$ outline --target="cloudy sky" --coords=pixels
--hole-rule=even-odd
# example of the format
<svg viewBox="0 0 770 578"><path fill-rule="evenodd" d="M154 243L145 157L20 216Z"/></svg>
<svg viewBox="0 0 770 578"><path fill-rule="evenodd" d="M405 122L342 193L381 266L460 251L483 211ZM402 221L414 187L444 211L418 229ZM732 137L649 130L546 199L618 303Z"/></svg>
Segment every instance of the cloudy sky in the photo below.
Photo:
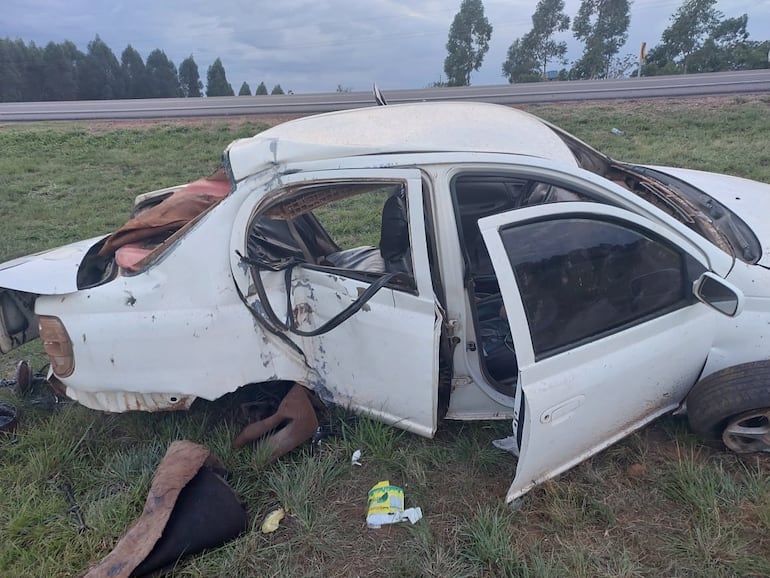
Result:
<svg viewBox="0 0 770 578"><path fill-rule="evenodd" d="M443 68L448 30L462 0L110 0L3 0L0 15L0 36L43 44L71 39L83 52L97 33L111 47L117 58L129 43L145 58L153 48L161 48L177 66L192 53L204 82L208 66L220 56L229 80L236 92L244 80L254 89L263 80L270 90L276 83L296 93L332 92L339 86L353 90L369 90L373 81L383 89L422 88L445 78ZM486 15L494 29L483 67L470 78L473 85L504 84L500 69L510 43L531 29L531 17L538 0L483 0ZM633 0L628 42L619 54L637 53L642 40L654 47L682 0ZM770 0L720 0L716 6L728 18L748 13L751 39L770 40ZM570 43L570 60L580 57L580 46L567 32L562 37ZM566 0L566 13L575 16L581 0Z"/></svg>

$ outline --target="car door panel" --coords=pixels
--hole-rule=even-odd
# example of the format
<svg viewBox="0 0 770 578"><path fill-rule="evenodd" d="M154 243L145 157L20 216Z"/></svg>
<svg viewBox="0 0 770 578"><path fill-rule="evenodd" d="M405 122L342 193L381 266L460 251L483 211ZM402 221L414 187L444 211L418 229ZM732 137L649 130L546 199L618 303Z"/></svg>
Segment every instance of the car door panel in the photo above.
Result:
<svg viewBox="0 0 770 578"><path fill-rule="evenodd" d="M712 315L703 315L701 306L693 306L628 329L621 338L616 334L554 356L522 369L520 373L525 402L520 457L515 480L508 495L509 500L519 497L533 486L570 468L655 418L677 407L699 375L713 338L715 320Z"/></svg>
<svg viewBox="0 0 770 578"><path fill-rule="evenodd" d="M437 414L437 362L440 319L431 300L402 295L396 300L397 290L386 287L375 294L358 313L330 331L311 337L300 337L298 341L317 377L314 387L336 404L367 413L386 422L428 437L435 433ZM299 267L292 278L292 301L299 329L305 331L317 329L354 301L368 287L368 283L320 271Z"/></svg>
<svg viewBox="0 0 770 578"><path fill-rule="evenodd" d="M353 304L379 277L375 274L320 265L298 263L292 267L288 288L284 273L263 270L260 274L265 286L268 303L262 304L239 262L234 262L233 274L240 289L249 293L247 300L257 310L268 304L279 318L294 317L295 329L283 329L284 335L300 348L309 367L308 385L327 401L367 413L384 421L425 436L432 436L436 429L438 397L438 347L442 320L433 295L425 237L421 176L417 170L376 170L324 171L283 176L281 188L311 187L316 183L326 184L386 181L400 184L407 196L412 283L398 283L395 279L381 288L354 314L338 325L317 335L307 335L325 326ZM242 253L243 239L249 237L245 231L257 207L245 207L236 222L242 223L240 232L232 237ZM280 189L259 194L259 202L281 193ZM291 310L287 312L287 290Z"/></svg>
<svg viewBox="0 0 770 578"><path fill-rule="evenodd" d="M479 221L501 288L519 364L517 411L515 423L520 452L516 475L507 496L509 501L518 498L536 484L559 474L654 418L677 407L701 371L714 336L716 317L708 308L690 298L687 267L708 269L708 260L699 254L696 259L681 245L666 238L666 229L628 211L596 204L574 203L526 208ZM620 316L617 324L603 317L619 303L627 309L636 306L628 298L602 294L613 290L606 277L615 275L605 265L615 256L606 252L609 245L596 233L560 239L548 227L557 220L572 227L564 230L574 232L577 225L598 223L596 230L613 229L639 240L644 256L662 260L663 279L669 262L657 254L674 251L679 256L682 298L674 291L661 291L658 277L645 280L648 271L655 271L658 262L639 265L637 253L627 253L616 267L621 286L631 292L646 288L638 316ZM575 299L572 303L549 303L545 288L564 283L564 293L554 290L553 294ZM531 222L550 234L548 238L514 236L510 231L526 231ZM546 255L532 258L535 265L526 273L535 277L530 288L518 255ZM555 320L532 305L561 308ZM596 323L597 331L569 325L581 319ZM548 244L566 247L562 256L542 248ZM510 243L513 238L523 247L512 249ZM603 305L599 314L589 308L597 304ZM593 272L585 268L593 263L599 265ZM633 273L643 271L641 282ZM550 348L549 339L558 345ZM702 248L707 256L710 246Z"/></svg>

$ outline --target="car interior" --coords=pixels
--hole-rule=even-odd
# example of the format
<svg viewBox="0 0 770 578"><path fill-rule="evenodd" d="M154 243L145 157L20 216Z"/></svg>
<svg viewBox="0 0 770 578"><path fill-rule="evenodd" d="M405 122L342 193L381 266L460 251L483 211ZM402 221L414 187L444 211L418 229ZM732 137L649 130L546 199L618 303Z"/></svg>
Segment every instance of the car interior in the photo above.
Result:
<svg viewBox="0 0 770 578"><path fill-rule="evenodd" d="M511 387L517 380L518 368L510 331L496 275L478 225L479 220L489 216L519 208L547 203L586 200L592 199L553 184L504 174L460 174L451 183L458 224L458 233L465 260L465 285L474 320L474 324L481 367L492 385L505 395L513 395Z"/></svg>
<svg viewBox="0 0 770 578"><path fill-rule="evenodd" d="M290 258L312 266L345 269L354 278L358 272L369 278L391 273L401 273L403 278L411 278L412 272L406 193L402 185L378 184L370 191L362 190L362 185L334 185L334 192L321 187L315 191L303 191L303 205L286 203L279 205L256 217L250 226L247 241L247 254L254 259L280 260ZM349 208L351 204L379 203L379 222L360 223L360 230L352 231L351 238L353 246L343 247L327 233L332 226L323 224L328 216L346 209L334 204L345 201ZM356 243L374 240L378 235L377 246ZM355 216L334 217L356 223ZM368 191L373 194L365 198Z"/></svg>

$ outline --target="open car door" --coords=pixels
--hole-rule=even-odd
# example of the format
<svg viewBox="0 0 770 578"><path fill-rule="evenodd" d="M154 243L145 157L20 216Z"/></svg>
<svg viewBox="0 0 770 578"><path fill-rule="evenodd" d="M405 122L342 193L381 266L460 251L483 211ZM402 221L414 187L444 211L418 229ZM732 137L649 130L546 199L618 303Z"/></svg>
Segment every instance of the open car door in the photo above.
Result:
<svg viewBox="0 0 770 578"><path fill-rule="evenodd" d="M415 170L348 170L302 172L282 177L280 187L254 197L260 199L257 207L245 207L241 213L250 215L236 250L248 256L250 274L245 278L242 265L234 264L233 274L257 319L299 349L309 371L306 384L327 401L362 412L392 424L430 438L436 430L438 397L438 347L442 320L434 299L427 253L420 172ZM377 213L372 227L380 240L369 238L370 245L343 248L339 228L355 228L357 204L367 207L365 214Z"/></svg>
<svg viewBox="0 0 770 578"><path fill-rule="evenodd" d="M506 497L509 502L523 495L532 487L572 467L660 415L677 407L699 376L713 340L717 312L696 300L692 294L693 282L715 262L723 275L726 255L704 241L677 234L629 211L594 203L573 202L527 207L478 221L499 281L519 368L514 425L520 455L516 475Z"/></svg>

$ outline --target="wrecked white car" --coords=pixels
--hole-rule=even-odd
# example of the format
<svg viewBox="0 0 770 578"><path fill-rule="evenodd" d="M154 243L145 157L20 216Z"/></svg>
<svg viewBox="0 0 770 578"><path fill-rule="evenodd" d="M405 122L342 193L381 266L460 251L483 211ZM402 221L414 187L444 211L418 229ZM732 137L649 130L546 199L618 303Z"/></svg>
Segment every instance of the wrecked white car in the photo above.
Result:
<svg viewBox="0 0 770 578"><path fill-rule="evenodd" d="M51 362L50 382L67 396L91 408L109 411L186 409L197 398L212 400L248 384L295 383L326 403L349 407L423 436L433 436L439 419L512 419L518 472L507 494L509 502L666 412L686 408L695 433L740 452L770 450L770 185L733 177L665 167L635 166L610 159L570 135L524 112L501 106L473 103L425 103L354 110L298 119L229 145L221 171L206 180L138 196L131 221L114 233L0 265L0 349L5 353L40 334ZM346 223L361 226L371 219L369 240L340 234Z"/></svg>

